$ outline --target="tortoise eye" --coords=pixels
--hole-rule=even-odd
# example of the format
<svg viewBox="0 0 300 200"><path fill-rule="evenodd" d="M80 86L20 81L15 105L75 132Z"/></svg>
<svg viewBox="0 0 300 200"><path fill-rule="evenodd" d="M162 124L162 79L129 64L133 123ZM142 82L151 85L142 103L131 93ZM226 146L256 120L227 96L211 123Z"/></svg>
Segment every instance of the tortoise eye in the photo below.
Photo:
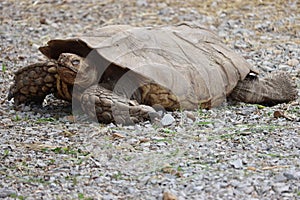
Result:
<svg viewBox="0 0 300 200"><path fill-rule="evenodd" d="M71 61L72 65L74 66L79 65L80 61L81 60L75 59Z"/></svg>

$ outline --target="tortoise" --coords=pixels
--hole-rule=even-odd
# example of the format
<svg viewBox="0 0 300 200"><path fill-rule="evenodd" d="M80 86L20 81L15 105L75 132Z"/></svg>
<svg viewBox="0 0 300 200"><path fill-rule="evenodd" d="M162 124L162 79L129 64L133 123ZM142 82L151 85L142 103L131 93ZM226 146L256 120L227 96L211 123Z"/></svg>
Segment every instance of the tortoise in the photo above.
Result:
<svg viewBox="0 0 300 200"><path fill-rule="evenodd" d="M19 69L15 74L14 83L10 88L8 99L14 98L15 105L32 103L41 104L47 94L53 93L56 97L70 102L74 105L79 106L92 118L104 123L114 122L124 124L141 121L151 118L158 117L156 110L162 108L168 110L184 109L191 110L201 108L209 109L220 105L227 99L245 102L272 106L277 104L291 101L297 99L297 89L289 74L285 72L272 73L264 78L259 78L258 73L245 59L226 46L216 34L204 27L189 23L183 23L179 25L151 27L134 27L127 25L114 25L103 27L88 35L67 39L57 39L51 40L44 46L38 49L49 59L44 62L35 64Z"/></svg>

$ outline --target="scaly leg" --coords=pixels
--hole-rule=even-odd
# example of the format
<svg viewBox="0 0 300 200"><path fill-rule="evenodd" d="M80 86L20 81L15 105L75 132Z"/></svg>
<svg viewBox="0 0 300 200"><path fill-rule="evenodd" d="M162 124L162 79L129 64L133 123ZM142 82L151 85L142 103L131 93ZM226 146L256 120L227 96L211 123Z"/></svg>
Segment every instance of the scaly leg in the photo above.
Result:
<svg viewBox="0 0 300 200"><path fill-rule="evenodd" d="M153 108L149 106L143 105L139 105L136 101L127 99L127 98L114 94L112 91L106 89L100 85L93 85L84 91L80 98L81 105L83 110L91 117L95 119L96 117L99 122L107 123L114 122L118 124L130 124L148 119L152 119L159 116Z"/></svg>
<svg viewBox="0 0 300 200"><path fill-rule="evenodd" d="M41 105L46 95L55 92L56 88L56 84L57 68L55 63L51 62L45 62L43 63L39 63L27 66L21 69L15 73L14 84L10 88L8 96L8 100L14 98L15 106L23 103L26 104L33 103Z"/></svg>
<svg viewBox="0 0 300 200"><path fill-rule="evenodd" d="M272 106L277 104L282 103L288 102L296 99L298 95L298 90L297 92L296 86L293 82L289 74L284 72L278 72L276 73L271 73L271 75L267 77L262 79L254 78L247 78L247 76L245 80L239 82L235 88L232 92L230 96L233 100L235 100L247 103L255 103L263 105Z"/></svg>

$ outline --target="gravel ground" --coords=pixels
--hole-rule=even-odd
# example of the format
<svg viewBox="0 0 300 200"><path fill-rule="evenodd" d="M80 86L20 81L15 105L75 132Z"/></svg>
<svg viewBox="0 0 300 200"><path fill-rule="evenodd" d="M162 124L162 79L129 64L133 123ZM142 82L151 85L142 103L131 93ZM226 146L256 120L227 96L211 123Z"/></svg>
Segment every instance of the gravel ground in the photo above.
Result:
<svg viewBox="0 0 300 200"><path fill-rule="evenodd" d="M138 26L168 24L173 24L183 21L193 21L203 24L218 33L225 43L241 54L264 74L276 70L290 71L300 89L300 2L296 0L252 1L222 1L218 0L200 1L193 0L181 1L140 0L128 2L109 0L104 1L55 0L51 1L41 0L30 1L26 0L5 0L0 2L1 36L0 103L0 198L12 199L163 199L210 199L300 199L300 109L299 100L286 104L269 107L239 103L235 105L225 103L222 107L210 110L173 112L166 115L164 120L171 123L165 126L153 125L148 122L125 127L92 123L73 123L70 105L47 96L44 108L33 108L24 106L14 111L13 104L5 99L15 70L23 66L45 59L36 49L52 38L72 36L90 31L95 28L111 24L129 24ZM273 114L280 114L276 119Z"/></svg>

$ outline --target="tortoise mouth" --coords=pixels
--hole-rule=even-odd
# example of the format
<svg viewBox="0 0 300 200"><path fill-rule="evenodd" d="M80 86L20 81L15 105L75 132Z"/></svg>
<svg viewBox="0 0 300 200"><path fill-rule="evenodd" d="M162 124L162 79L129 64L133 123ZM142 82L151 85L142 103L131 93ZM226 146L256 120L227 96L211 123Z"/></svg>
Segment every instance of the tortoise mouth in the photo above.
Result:
<svg viewBox="0 0 300 200"><path fill-rule="evenodd" d="M72 68L59 65L58 69L58 73L60 76L62 81L68 84L73 85L74 85L75 80L77 75L77 71L79 71L77 69L73 70Z"/></svg>
<svg viewBox="0 0 300 200"><path fill-rule="evenodd" d="M75 74L75 77L77 73L78 73L80 69L79 65L78 67L75 67L71 65L66 66L62 64L59 64L59 69L66 71L65 72L69 71L71 73Z"/></svg>

